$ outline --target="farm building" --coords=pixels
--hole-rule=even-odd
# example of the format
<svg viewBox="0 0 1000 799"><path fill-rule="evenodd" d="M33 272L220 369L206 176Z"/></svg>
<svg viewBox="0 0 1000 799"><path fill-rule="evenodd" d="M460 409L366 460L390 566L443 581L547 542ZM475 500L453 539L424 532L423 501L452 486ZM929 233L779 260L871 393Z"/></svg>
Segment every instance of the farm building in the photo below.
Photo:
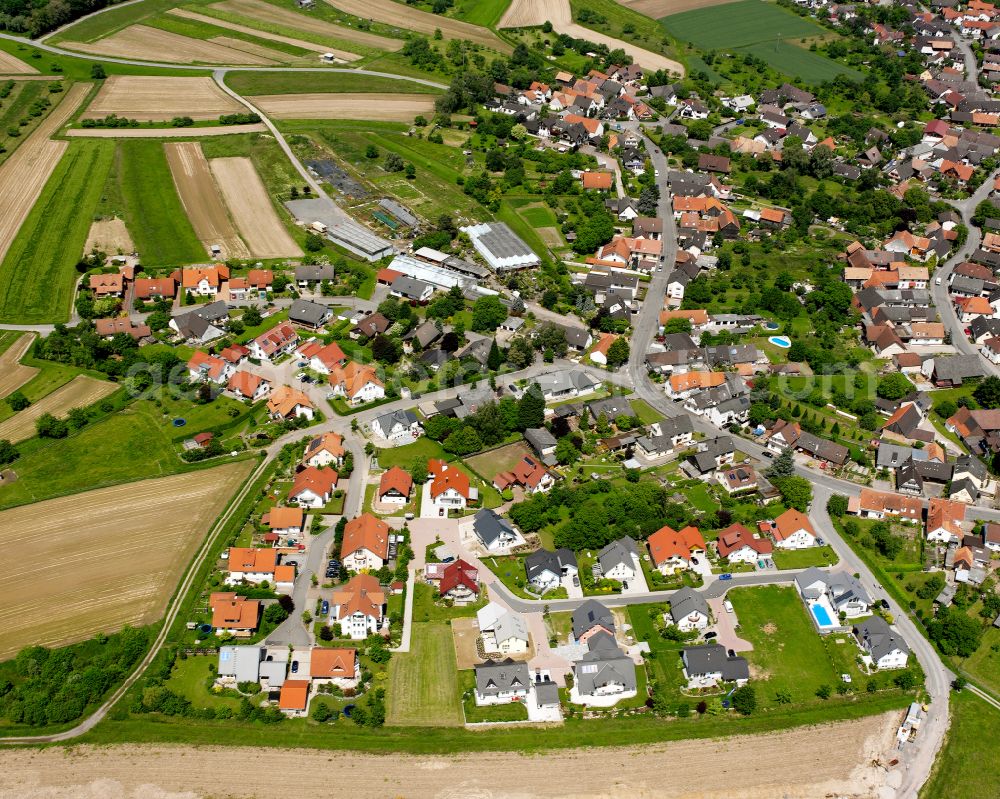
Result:
<svg viewBox="0 0 1000 799"><path fill-rule="evenodd" d="M516 235L505 223L485 223L461 228L470 238L475 248L495 272L502 272L540 265L540 259L521 238Z"/></svg>

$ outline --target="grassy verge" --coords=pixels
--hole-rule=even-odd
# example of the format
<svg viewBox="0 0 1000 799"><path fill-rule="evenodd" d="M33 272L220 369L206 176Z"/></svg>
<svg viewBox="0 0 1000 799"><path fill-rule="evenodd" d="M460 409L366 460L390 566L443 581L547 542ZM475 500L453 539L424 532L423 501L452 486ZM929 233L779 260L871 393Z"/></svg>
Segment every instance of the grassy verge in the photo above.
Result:
<svg viewBox="0 0 1000 799"><path fill-rule="evenodd" d="M951 722L945 744L939 754L933 771L920 793L920 799L966 799L973 796L1000 796L1000 751L995 744L996 732L1000 727L1000 712L970 692L964 691L951 695Z"/></svg>
<svg viewBox="0 0 1000 799"><path fill-rule="evenodd" d="M825 567L836 563L838 558L830 546L812 547L801 550L790 550L776 549L773 553L773 560L778 569L800 569L814 566Z"/></svg>
<svg viewBox="0 0 1000 799"><path fill-rule="evenodd" d="M0 268L0 319L6 322L27 323L58 322L68 320L76 277L75 265L81 256L100 193L112 165L114 144L102 141L81 141L71 143L12 244Z"/></svg>

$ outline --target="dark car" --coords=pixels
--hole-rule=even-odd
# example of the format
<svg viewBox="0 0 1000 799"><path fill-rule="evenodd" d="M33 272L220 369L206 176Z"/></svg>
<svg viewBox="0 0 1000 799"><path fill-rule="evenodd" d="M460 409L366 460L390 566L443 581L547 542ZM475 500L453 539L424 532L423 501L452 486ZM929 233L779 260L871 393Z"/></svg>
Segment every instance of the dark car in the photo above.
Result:
<svg viewBox="0 0 1000 799"><path fill-rule="evenodd" d="M299 667L299 663L297 660L293 660L291 664L291 673L295 674L296 673L298 672Z"/></svg>
<svg viewBox="0 0 1000 799"><path fill-rule="evenodd" d="M284 561L284 565L287 565L297 567L298 565L297 561L295 560L286 560L288 561Z"/></svg>
<svg viewBox="0 0 1000 799"><path fill-rule="evenodd" d="M329 605L329 601L323 599L321 606L321 615L325 616L329 614L330 607Z"/></svg>
<svg viewBox="0 0 1000 799"><path fill-rule="evenodd" d="M710 640L714 640L717 636L716 632L709 631L711 632L706 632L703 637L706 641Z"/></svg>

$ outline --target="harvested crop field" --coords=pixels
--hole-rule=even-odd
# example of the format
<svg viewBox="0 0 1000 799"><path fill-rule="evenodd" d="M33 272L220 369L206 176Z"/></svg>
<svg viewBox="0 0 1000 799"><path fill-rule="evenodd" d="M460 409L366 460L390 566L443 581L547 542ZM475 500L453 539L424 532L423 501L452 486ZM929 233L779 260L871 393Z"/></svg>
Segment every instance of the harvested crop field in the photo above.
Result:
<svg viewBox="0 0 1000 799"><path fill-rule="evenodd" d="M0 263L4 258L16 235L67 147L67 142L51 141L50 137L58 133L68 119L76 110L92 87L90 83L78 83L71 86L48 116L27 138L7 161L0 165Z"/></svg>
<svg viewBox="0 0 1000 799"><path fill-rule="evenodd" d="M124 221L116 217L99 220L92 223L84 249L84 255L96 250L108 255L127 254L134 252L135 248Z"/></svg>
<svg viewBox="0 0 1000 799"><path fill-rule="evenodd" d="M38 70L6 51L0 50L0 75L10 75L37 74Z"/></svg>
<svg viewBox="0 0 1000 799"><path fill-rule="evenodd" d="M513 0L498 24L499 28L511 28L539 26L549 21L557 32L599 44L605 44L612 50L620 48L633 57L634 61L647 69L663 69L683 75L685 71L683 65L672 59L575 23L573 19L569 0Z"/></svg>
<svg viewBox="0 0 1000 799"><path fill-rule="evenodd" d="M253 257L270 258L301 256L303 253L280 220L265 187L250 158L239 157L212 158L210 165L222 195L236 225Z"/></svg>
<svg viewBox="0 0 1000 799"><path fill-rule="evenodd" d="M194 63L248 65L271 65L286 62L288 55L276 50L271 57L265 57L245 51L212 43L206 40L195 39L147 26L136 24L93 43L71 42L62 42L61 47L81 52L130 59L152 60L170 63Z"/></svg>
<svg viewBox="0 0 1000 799"><path fill-rule="evenodd" d="M359 93L313 93L301 94L263 95L247 98L270 117L281 119L355 119L359 120L412 122L417 115L433 115L435 100L434 95L420 94L407 95L403 94L379 95Z"/></svg>
<svg viewBox="0 0 1000 799"><path fill-rule="evenodd" d="M349 27L341 26L270 4L261 0L225 0L225 2L215 3L210 8L240 15L258 21L300 30L309 33L352 42L371 48L388 51L396 51L402 48L404 42L399 39L394 39Z"/></svg>
<svg viewBox="0 0 1000 799"><path fill-rule="evenodd" d="M35 367L24 366L20 362L30 347L35 337L34 333L26 333L7 348L0 357L0 398L5 397L25 384L41 370Z"/></svg>
<svg viewBox="0 0 1000 799"><path fill-rule="evenodd" d="M641 14L657 20L666 16L709 6L722 5L727 3L734 2L734 0L617 0L623 5Z"/></svg>
<svg viewBox="0 0 1000 799"><path fill-rule="evenodd" d="M164 144L167 160L181 202L198 238L209 252L212 245L220 245L224 258L249 258L250 253L229 216L218 187L198 142L172 142Z"/></svg>
<svg viewBox="0 0 1000 799"><path fill-rule="evenodd" d="M244 461L211 469L120 485L16 508L0 513L0 533L10 562L18 562L18 569L7 576L0 588L0 659L7 659L27 644L60 645L87 638L98 632L115 630L126 624L147 624L159 618L181 575L212 524L250 470L252 463Z"/></svg>
<svg viewBox="0 0 1000 799"><path fill-rule="evenodd" d="M262 756L260 748L244 747L121 744L15 749L5 752L5 768L0 774L0 790L20 799L68 799L87 796L228 797L292 795L300 799L328 799L331 773L337 774L338 791L353 796L404 796L410 799L513 796L536 799L599 797L606 799L720 799L733 796L736 783L740 799L813 799L824 796L874 797L886 774L870 764L890 741L900 714L889 713L860 719L774 733L613 747L548 750L543 756L506 751L488 751L443 755L376 754L281 748L281 768L246 768L247 762ZM595 756L614 765L612 769L592 769ZM571 787L552 775L573 775ZM516 789L497 789L508 784L516 774ZM544 746L545 731L537 731L539 746ZM781 757L761 756L765 752L781 752ZM664 764L669 764L670 778L664 779Z"/></svg>
<svg viewBox="0 0 1000 799"><path fill-rule="evenodd" d="M439 29L445 39L465 39L502 53L512 53L512 47L487 28L423 11L389 0L324 0L329 4L342 11L365 19L369 19L431 36Z"/></svg>
<svg viewBox="0 0 1000 799"><path fill-rule="evenodd" d="M49 413L57 417L64 417L71 408L88 406L113 392L117 388L116 384L84 375L78 375L70 382L6 420L0 423L0 438L16 442L30 438L36 434L35 421L43 415Z"/></svg>
<svg viewBox="0 0 1000 799"><path fill-rule="evenodd" d="M76 128L66 131L66 136L74 138L194 138L264 132L268 129L262 122L253 124L196 128Z"/></svg>
<svg viewBox="0 0 1000 799"><path fill-rule="evenodd" d="M114 75L107 78L94 100L86 110L84 116L90 118L103 118L111 113L143 121L165 121L180 116L187 116L195 120L213 120L224 114L245 111L244 107L226 93L209 77L159 77Z"/></svg>
<svg viewBox="0 0 1000 799"><path fill-rule="evenodd" d="M243 25L223 20L181 8L171 9L168 13L180 17L208 24L225 29L252 35L256 37L294 46L309 51L320 53L330 52L340 59L347 61L357 60L361 57L356 54L341 50L332 49L323 45L303 40L259 30ZM213 40L224 44L220 36Z"/></svg>

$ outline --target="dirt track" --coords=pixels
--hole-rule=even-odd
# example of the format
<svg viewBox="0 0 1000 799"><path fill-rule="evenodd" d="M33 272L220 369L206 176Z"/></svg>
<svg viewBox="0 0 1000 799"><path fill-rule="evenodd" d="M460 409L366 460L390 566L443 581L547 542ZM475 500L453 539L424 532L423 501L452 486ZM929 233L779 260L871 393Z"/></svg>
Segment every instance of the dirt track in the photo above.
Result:
<svg viewBox="0 0 1000 799"><path fill-rule="evenodd" d="M617 0L623 5L637 12L654 19L660 19L666 16L706 7L730 3L736 0Z"/></svg>
<svg viewBox="0 0 1000 799"><path fill-rule="evenodd" d="M84 116L90 118L101 118L113 113L142 121L165 121L180 116L187 116L195 120L213 120L224 114L244 111L244 107L220 89L210 77L163 77L114 75L107 78L94 100L84 112Z"/></svg>
<svg viewBox="0 0 1000 799"><path fill-rule="evenodd" d="M77 375L70 382L7 419L0 424L0 439L8 439L14 443L35 436L35 421L47 412L57 417L64 417L71 408L88 406L111 393L117 388L116 384L84 375Z"/></svg>
<svg viewBox="0 0 1000 799"><path fill-rule="evenodd" d="M0 262L4 258L19 229L39 196L45 184L68 145L63 141L51 141L50 137L59 132L67 120L75 111L92 87L91 83L76 83L62 94L62 99L42 122L0 167Z"/></svg>
<svg viewBox="0 0 1000 799"><path fill-rule="evenodd" d="M324 0L329 4L345 12L353 15L431 36L440 28L444 39L464 39L481 44L493 50L504 53L510 53L512 48L487 28L423 11L389 0Z"/></svg>
<svg viewBox="0 0 1000 799"><path fill-rule="evenodd" d="M263 95L247 98L270 117L281 119L346 119L412 122L417 115L431 116L434 112L435 97L431 95L340 93L316 93L308 94Z"/></svg>
<svg viewBox="0 0 1000 799"><path fill-rule="evenodd" d="M241 125L195 128L77 128L66 131L67 136L73 138L87 137L100 138L196 138L209 136L228 135L243 133L265 132L267 128L261 123Z"/></svg>
<svg viewBox="0 0 1000 799"><path fill-rule="evenodd" d="M0 75L9 75L36 74L38 70L6 51L0 50Z"/></svg>
<svg viewBox="0 0 1000 799"><path fill-rule="evenodd" d="M57 645L87 638L97 632L117 630L124 624L145 624L159 618L180 576L212 523L248 472L250 463L243 461L208 470L148 480L82 493L0 512L0 531L9 563L19 564L0 584L0 659L6 659L27 644ZM0 797L5 788L0 777Z"/></svg>
<svg viewBox="0 0 1000 799"><path fill-rule="evenodd" d="M303 256L302 251L288 232L278 216L262 181L249 158L237 157L211 159L210 165L226 205L252 256L263 258L294 257Z"/></svg>
<svg viewBox="0 0 1000 799"><path fill-rule="evenodd" d="M209 253L213 244L221 246L223 258L250 258L250 251L239 235L226 209L221 194L198 142L171 142L164 144L168 163L183 206L199 239Z"/></svg>
<svg viewBox="0 0 1000 799"><path fill-rule="evenodd" d="M599 44L606 44L611 50L620 48L633 57L634 61L647 69L664 69L684 75L684 67L678 62L624 41L606 35L573 22L569 0L513 0L497 25L501 28L512 28L542 25L545 21L550 21L557 32Z"/></svg>
<svg viewBox="0 0 1000 799"><path fill-rule="evenodd" d="M90 799L96 796L175 799L294 796L298 799L327 799L332 795L428 799L734 799L815 799L829 795L845 799L871 799L882 774L869 767L873 754L883 751L900 719L896 713L774 734L588 750L555 750L542 756L492 752L438 756L382 755L290 749L266 753L254 748L130 745L6 751L0 778L0 799ZM281 767L247 767L270 758ZM331 793L331 775L336 775L336 789Z"/></svg>
<svg viewBox="0 0 1000 799"><path fill-rule="evenodd" d="M402 48L404 41L358 30L355 28L337 25L287 9L275 6L262 0L225 0L225 2L215 3L212 7L258 20L329 37L342 41L348 41L372 48L394 52ZM263 38L272 38L273 34L268 34ZM254 35L263 36L259 31Z"/></svg>
<svg viewBox="0 0 1000 799"><path fill-rule="evenodd" d="M20 361L28 350L35 338L35 334L26 333L8 347L0 357L0 398L5 397L25 384L40 371L38 368L21 365Z"/></svg>
<svg viewBox="0 0 1000 799"><path fill-rule="evenodd" d="M88 254L95 249L108 255L127 254L135 251L134 244L122 218L115 218L98 220L92 223L84 249L84 254Z"/></svg>
<svg viewBox="0 0 1000 799"><path fill-rule="evenodd" d="M82 52L123 58L152 60L170 63L193 63L245 65L271 65L283 63L288 59L287 54L275 50L271 57L264 57L244 51L142 25L136 24L128 27L109 36L92 43L70 42L61 42L61 47Z"/></svg>

